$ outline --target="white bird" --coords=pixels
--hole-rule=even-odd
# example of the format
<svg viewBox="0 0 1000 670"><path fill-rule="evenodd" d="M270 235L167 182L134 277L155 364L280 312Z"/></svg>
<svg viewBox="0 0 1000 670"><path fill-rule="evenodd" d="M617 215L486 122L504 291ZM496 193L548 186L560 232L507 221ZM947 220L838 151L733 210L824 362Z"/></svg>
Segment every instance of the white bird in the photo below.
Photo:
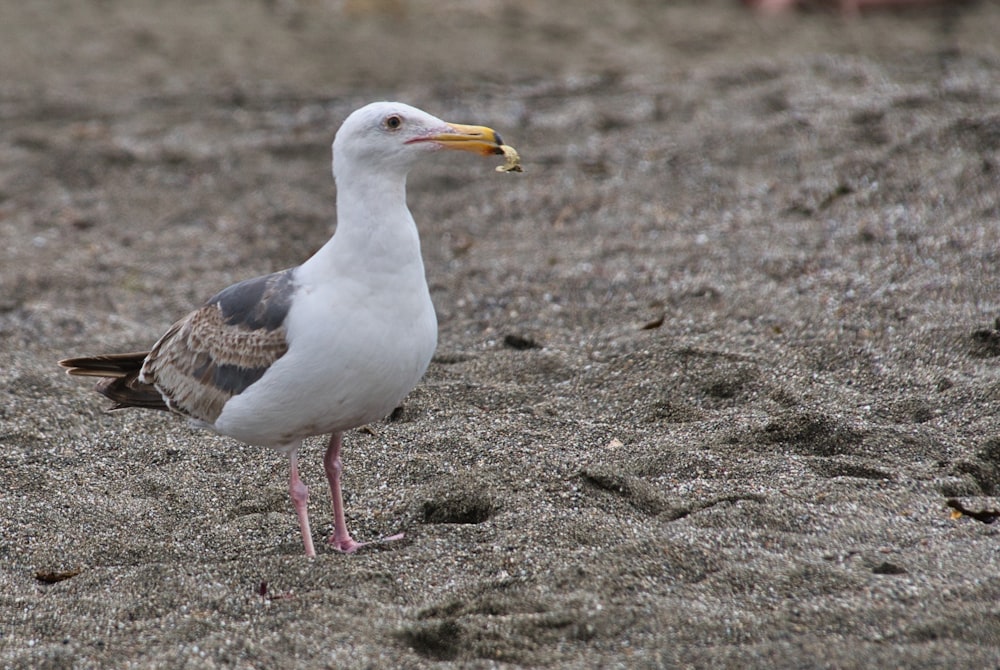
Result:
<svg viewBox="0 0 1000 670"><path fill-rule="evenodd" d="M406 203L406 177L411 168L439 149L457 149L488 155L504 153L500 135L490 128L447 123L410 105L378 101L353 112L344 122L333 141L333 173L337 187L337 228L329 241L302 265L232 285L174 324L148 351L60 360L70 375L104 377L94 388L117 403L111 409L134 407L168 410L186 417L194 424L250 444L273 447L290 455L289 491L298 518L306 555L315 556L307 509L308 490L298 474L297 454L305 437L332 433L323 461L332 496L335 529L328 541L334 549L351 554L364 544L353 540L346 527L341 488L341 449L343 432L382 418L395 409L425 373L436 346L437 322L426 281L417 228Z"/></svg>

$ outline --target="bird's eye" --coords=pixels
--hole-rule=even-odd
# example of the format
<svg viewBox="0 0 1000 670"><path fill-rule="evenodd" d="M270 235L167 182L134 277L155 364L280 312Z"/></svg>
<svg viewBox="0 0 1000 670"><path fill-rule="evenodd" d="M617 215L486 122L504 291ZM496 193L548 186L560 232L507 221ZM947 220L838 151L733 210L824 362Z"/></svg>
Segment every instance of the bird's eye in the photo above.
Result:
<svg viewBox="0 0 1000 670"><path fill-rule="evenodd" d="M402 125L403 121L401 116L394 114L389 116L385 120L385 127L390 130L394 130L399 129Z"/></svg>

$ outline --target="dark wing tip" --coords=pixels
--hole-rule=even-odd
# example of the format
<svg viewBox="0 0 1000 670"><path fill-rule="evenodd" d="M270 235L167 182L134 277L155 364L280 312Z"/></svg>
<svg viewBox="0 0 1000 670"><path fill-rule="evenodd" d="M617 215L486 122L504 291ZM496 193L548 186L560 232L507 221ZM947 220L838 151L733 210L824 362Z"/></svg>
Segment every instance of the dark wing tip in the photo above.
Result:
<svg viewBox="0 0 1000 670"><path fill-rule="evenodd" d="M137 372L119 377L106 377L97 383L93 389L116 403L108 410L110 411L134 407L170 411L163 397L155 387L138 381Z"/></svg>

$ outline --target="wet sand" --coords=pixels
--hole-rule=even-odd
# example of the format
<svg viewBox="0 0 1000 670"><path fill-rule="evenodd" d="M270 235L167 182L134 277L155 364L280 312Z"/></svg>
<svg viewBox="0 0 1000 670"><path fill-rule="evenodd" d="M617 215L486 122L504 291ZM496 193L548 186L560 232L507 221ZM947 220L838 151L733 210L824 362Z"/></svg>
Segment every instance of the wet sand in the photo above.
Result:
<svg viewBox="0 0 1000 670"><path fill-rule="evenodd" d="M511 0L373 0L192 3L184 12L145 1L6 4L0 20L0 667L706 667L992 667L1000 665L998 525L951 512L950 499L974 513L1000 508L1000 85L1000 6L984 1L846 19L820 10L763 20L730 3L579 2L570 10ZM366 101L403 99L450 121L491 125L522 153L524 175L497 175L492 161L439 155L411 175L409 190L440 323L439 349L427 375L393 419L345 436L345 495L351 529L360 540L405 531L408 539L347 557L327 550L306 560L287 493L287 461L275 453L190 429L176 417L138 412L105 414L106 401L54 365L61 356L145 349L176 319L231 282L298 264L327 239L335 222L328 147L342 118ZM318 546L331 528L318 437L300 456Z"/></svg>

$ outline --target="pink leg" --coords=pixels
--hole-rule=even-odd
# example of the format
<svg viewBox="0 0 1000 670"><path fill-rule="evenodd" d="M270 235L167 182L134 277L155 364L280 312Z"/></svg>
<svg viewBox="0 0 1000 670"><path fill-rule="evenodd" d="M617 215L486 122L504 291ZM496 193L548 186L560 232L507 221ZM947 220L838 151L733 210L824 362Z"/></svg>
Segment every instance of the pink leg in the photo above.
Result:
<svg viewBox="0 0 1000 670"><path fill-rule="evenodd" d="M316 555L312 539L308 515L308 488L300 479L297 466L297 449L290 452L290 474L289 489L291 497L298 519L305 549L307 557L315 557Z"/></svg>
<svg viewBox="0 0 1000 670"><path fill-rule="evenodd" d="M342 469L342 462L340 456L342 444L342 433L333 433L324 457L324 465L331 492L334 517L334 534L327 540L335 549L347 553L353 553L362 545L354 540L350 535L347 528L343 504L342 490L340 481Z"/></svg>
<svg viewBox="0 0 1000 670"><path fill-rule="evenodd" d="M330 487L334 514L334 534L327 540L336 550L346 553L353 553L366 544L355 541L350 535L347 528L344 510L341 483L342 463L340 455L342 444L342 433L333 433L324 457L324 466ZM404 535L400 533L386 538L380 541L391 541L401 539Z"/></svg>

